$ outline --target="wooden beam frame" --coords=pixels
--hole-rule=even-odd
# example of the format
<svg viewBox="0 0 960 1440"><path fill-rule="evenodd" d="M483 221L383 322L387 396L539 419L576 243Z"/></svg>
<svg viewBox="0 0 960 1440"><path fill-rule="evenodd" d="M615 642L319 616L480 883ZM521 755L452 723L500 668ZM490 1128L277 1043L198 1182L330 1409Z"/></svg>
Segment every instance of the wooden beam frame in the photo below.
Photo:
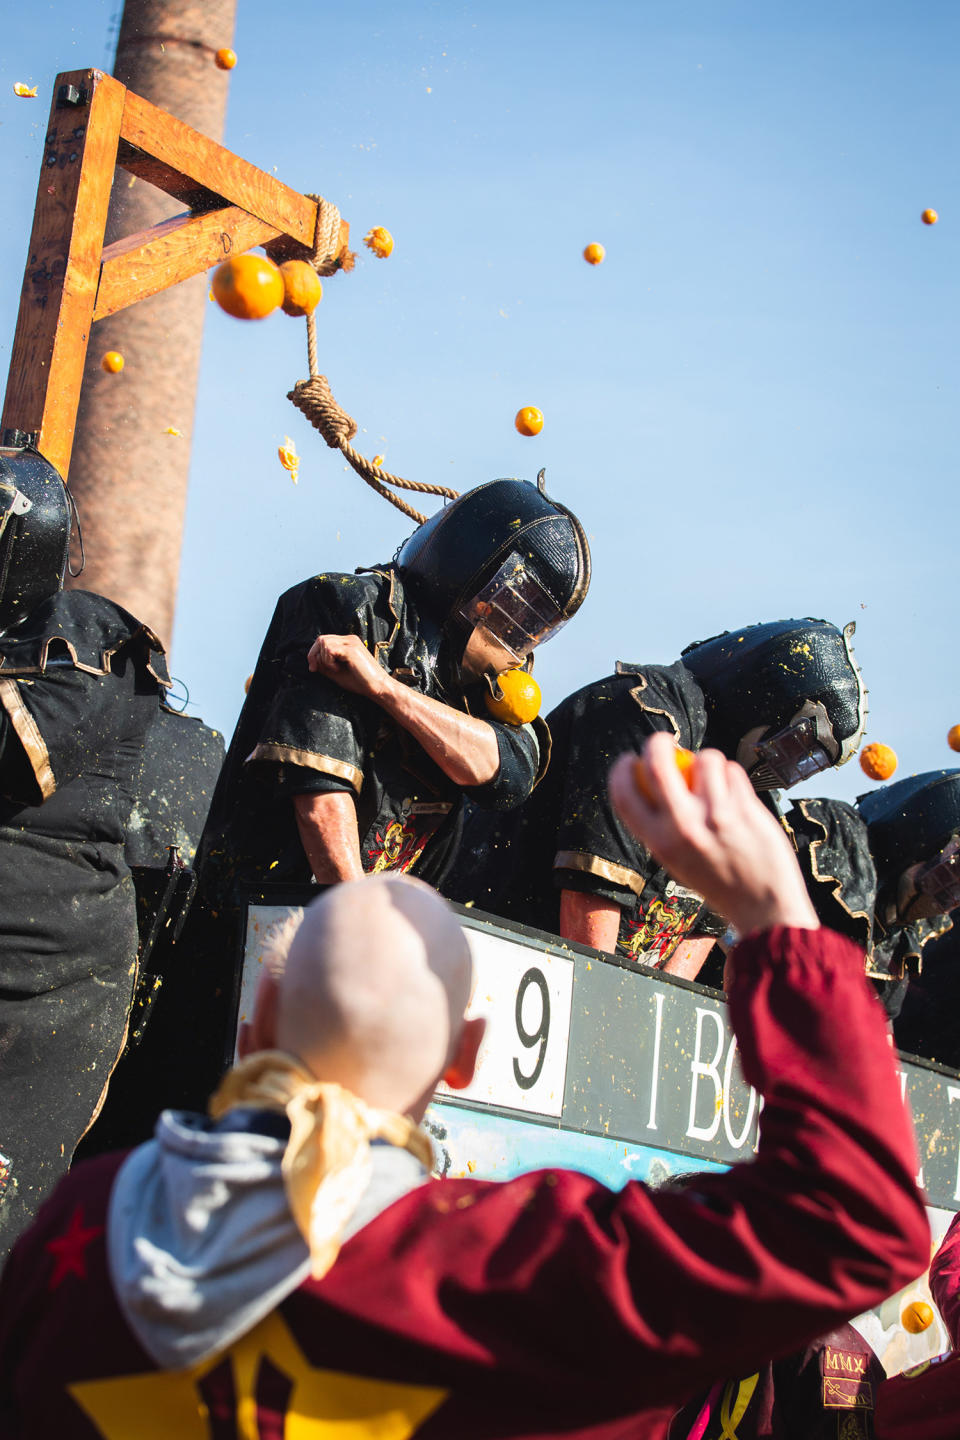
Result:
<svg viewBox="0 0 960 1440"><path fill-rule="evenodd" d="M59 74L55 83L0 428L3 445L32 443L67 478L90 328L97 321L209 268L231 253L239 253L282 236L309 246L314 242L317 202L290 188L95 69ZM109 198L117 166L165 191L188 207L185 213L104 247ZM340 255L347 253L349 226L341 224Z"/></svg>

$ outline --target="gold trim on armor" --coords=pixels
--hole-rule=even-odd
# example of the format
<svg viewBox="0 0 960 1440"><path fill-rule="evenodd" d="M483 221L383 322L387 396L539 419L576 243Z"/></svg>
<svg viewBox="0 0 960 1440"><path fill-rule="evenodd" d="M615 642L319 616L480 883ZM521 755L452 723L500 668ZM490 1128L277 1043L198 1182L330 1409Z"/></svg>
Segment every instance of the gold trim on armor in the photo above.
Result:
<svg viewBox="0 0 960 1440"><path fill-rule="evenodd" d="M532 789L536 789L546 774L551 760L553 744L552 739L552 734L545 719L538 715L529 725L524 727L532 730L538 746L538 766Z"/></svg>
<svg viewBox="0 0 960 1440"><path fill-rule="evenodd" d="M862 910L853 911L842 897L842 883L837 876L823 873L819 869L817 851L822 844L826 843L829 836L829 830L826 824L808 811L806 806L809 802L803 798L797 800L798 807L807 820L823 829L823 839L811 841L810 856L812 873L817 880L834 884L833 897L852 919L863 919L869 927L871 918L869 912Z"/></svg>
<svg viewBox="0 0 960 1440"><path fill-rule="evenodd" d="M673 732L676 743L680 745L681 737L681 732L676 720L670 711L666 709L649 706L640 698L642 691L646 688L648 683L645 677L640 675L640 683L629 691L630 696L638 705L641 710L649 714L662 715L668 720Z"/></svg>
<svg viewBox="0 0 960 1440"><path fill-rule="evenodd" d="M620 866L584 852L568 851L557 852L554 861L554 868L579 871L595 875L629 889L639 897L645 887L646 879L627 867Z"/></svg>
<svg viewBox="0 0 960 1440"><path fill-rule="evenodd" d="M43 799L48 800L56 791L56 781L51 767L49 754L46 744L34 718L23 702L17 682L9 678L0 678L0 703L6 711L13 727L25 751Z"/></svg>
<svg viewBox="0 0 960 1440"><path fill-rule="evenodd" d="M153 666L151 651L165 656L164 647L151 629L143 624L139 629L121 641L120 645L102 650L100 666L88 665L80 661L75 647L66 637L59 635L48 636L43 642L40 654L40 663L36 666L8 666L4 657L0 657L0 671L9 676L44 674L50 659L50 648L53 643L61 645L72 660L74 668L90 674L101 675L112 673L112 658L127 645L143 637L149 642L146 668L161 688L170 688L172 684L169 678L164 678Z"/></svg>
<svg viewBox="0 0 960 1440"><path fill-rule="evenodd" d="M264 743L256 746L244 763L263 761L293 764L335 776L348 782L359 795L362 788L363 772L358 767L330 756L274 743Z"/></svg>

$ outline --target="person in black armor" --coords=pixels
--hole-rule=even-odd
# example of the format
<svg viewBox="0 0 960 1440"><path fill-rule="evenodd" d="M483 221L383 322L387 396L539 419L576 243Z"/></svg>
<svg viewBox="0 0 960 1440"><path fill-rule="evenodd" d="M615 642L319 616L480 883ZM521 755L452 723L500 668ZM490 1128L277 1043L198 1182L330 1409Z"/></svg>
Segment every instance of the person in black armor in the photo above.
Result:
<svg viewBox="0 0 960 1440"><path fill-rule="evenodd" d="M894 1021L895 1042L899 1050L938 1062L953 1069L960 1069L960 922L960 910L954 910L951 927L924 947L921 968L911 974L900 1012Z"/></svg>
<svg viewBox="0 0 960 1440"><path fill-rule="evenodd" d="M899 990L905 990L908 970L918 968L925 944L950 928L949 912L960 904L960 770L950 769L912 776L861 796L856 805L867 826L870 849L876 867L878 883L870 973L888 978Z"/></svg>
<svg viewBox="0 0 960 1440"><path fill-rule="evenodd" d="M912 976L919 974L924 946L950 928L949 912L960 904L960 770L941 770L910 777L859 796L855 807L830 799L801 799L784 817L795 844L811 898L822 922L861 944L867 953L867 971L890 1019L898 1017Z"/></svg>
<svg viewBox="0 0 960 1440"><path fill-rule="evenodd" d="M676 884L622 825L607 796L606 778L612 759L626 749L641 750L644 739L657 729L671 732L679 745L695 751L707 744L744 764L758 792L787 787L818 770L844 763L856 751L865 721L865 692L851 647L852 623L842 631L824 620L803 619L757 624L686 648L680 661L668 666L618 664L615 673L570 695L547 718L554 746L550 770L529 801L516 813L489 821L474 813L460 858L444 892L451 898L667 972L695 975L727 923L704 909L700 897Z"/></svg>
<svg viewBox="0 0 960 1440"><path fill-rule="evenodd" d="M174 709L162 699L146 738L144 759L136 785L126 834L125 857L131 872L136 898L139 941L138 976L125 1049L114 1072L104 1106L75 1153L78 1160L138 1143L151 1135L169 1083L165 1068L171 1051L171 1035L176 1036L182 1024L182 1012L190 1006L189 977L178 975L176 941L188 915L196 884L194 859L224 756L224 737L197 717ZM169 1004L170 988L181 988L180 1005Z"/></svg>
<svg viewBox="0 0 960 1440"><path fill-rule="evenodd" d="M518 725L492 719L485 704L503 671L528 665L531 653L575 613L588 590L590 567L587 539L576 517L536 486L513 478L480 485L419 526L392 562L349 574L322 573L295 586L280 598L258 660L212 804L198 855L199 891L186 936L195 954L200 931L216 940L201 947L205 964L222 955L230 972L211 977L227 1008L212 1023L230 1051L247 897L284 886L329 883L386 871L411 871L436 885L458 840L465 795L483 807L506 808L526 799L548 760L547 731L540 720Z"/></svg>
<svg viewBox="0 0 960 1440"><path fill-rule="evenodd" d="M35 451L0 449L0 893L3 897L0 927L0 1260L70 1163L75 1146L96 1116L121 1049L136 979L137 927L134 890L124 855L125 831L146 734L168 681L162 647L155 634L116 604L94 593L62 590L71 530L70 497L58 472Z"/></svg>

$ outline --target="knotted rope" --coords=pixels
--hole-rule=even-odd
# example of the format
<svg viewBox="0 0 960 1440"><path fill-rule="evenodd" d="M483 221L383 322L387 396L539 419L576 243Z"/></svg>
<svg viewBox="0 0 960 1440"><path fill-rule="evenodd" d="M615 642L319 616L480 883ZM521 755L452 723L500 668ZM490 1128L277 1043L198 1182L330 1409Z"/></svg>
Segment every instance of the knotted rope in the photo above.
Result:
<svg viewBox="0 0 960 1440"><path fill-rule="evenodd" d="M298 381L287 397L318 431L330 448L338 449L354 470L370 487L411 519L421 525L428 517L391 492L387 486L450 499L457 499L460 492L446 487L408 480L385 470L365 458L350 443L359 428L333 397L327 378L319 372L315 312L306 316L309 379ZM318 196L310 196L318 205L316 232L312 249L282 236L266 247L272 258L304 258L322 275L331 275L339 269L352 269L353 257L347 251L345 260L340 254L340 215L337 207Z"/></svg>
<svg viewBox="0 0 960 1440"><path fill-rule="evenodd" d="M291 259L301 259L312 265L318 274L323 277L331 276L341 270L353 270L356 255L340 246L341 216L337 206L318 195L308 194L306 198L317 202L317 215L314 236L312 244L305 244L287 235L280 235L263 247L274 262L278 264Z"/></svg>

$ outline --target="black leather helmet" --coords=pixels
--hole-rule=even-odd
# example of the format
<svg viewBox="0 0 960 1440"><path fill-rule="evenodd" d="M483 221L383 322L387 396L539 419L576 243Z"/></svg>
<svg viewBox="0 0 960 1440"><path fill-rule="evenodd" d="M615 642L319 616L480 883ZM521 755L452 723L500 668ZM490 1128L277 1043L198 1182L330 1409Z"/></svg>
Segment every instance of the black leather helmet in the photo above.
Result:
<svg viewBox="0 0 960 1440"><path fill-rule="evenodd" d="M694 674L704 693L707 713L706 743L744 764L756 789L785 788L823 769L845 763L857 751L864 732L867 711L865 687L852 650L853 621L841 630L825 620L806 618L757 624L687 647L682 653L683 664Z"/></svg>
<svg viewBox="0 0 960 1440"><path fill-rule="evenodd" d="M405 583L414 590L421 605L435 616L454 661L459 662L476 631L483 630L512 663L523 663L529 651L548 638L579 609L590 582L590 553L583 527L571 512L532 484L516 479L496 479L464 494L421 525L398 552L397 564Z"/></svg>
<svg viewBox="0 0 960 1440"><path fill-rule="evenodd" d="M935 862L960 833L960 769L949 769L915 775L860 796L856 802L859 813L867 825L870 847L877 869L879 882L882 890L910 867L922 862ZM960 880L960 859L944 861L944 877L952 870Z"/></svg>
<svg viewBox="0 0 960 1440"><path fill-rule="evenodd" d="M34 450L3 448L0 452L0 630L14 625L44 599L61 589L66 568L71 526L71 507L65 484L53 466Z"/></svg>

